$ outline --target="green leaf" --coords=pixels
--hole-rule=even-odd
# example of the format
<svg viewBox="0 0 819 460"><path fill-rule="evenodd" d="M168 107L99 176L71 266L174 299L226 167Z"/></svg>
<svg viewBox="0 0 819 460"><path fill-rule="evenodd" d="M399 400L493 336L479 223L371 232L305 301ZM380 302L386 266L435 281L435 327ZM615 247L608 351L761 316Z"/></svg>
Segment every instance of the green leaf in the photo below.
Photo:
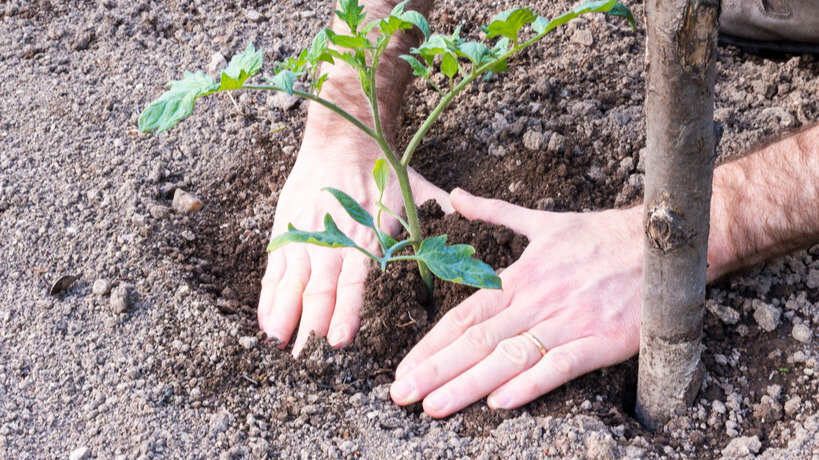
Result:
<svg viewBox="0 0 819 460"><path fill-rule="evenodd" d="M471 258L475 251L472 246L461 244L446 246L446 235L424 239L414 257L424 262L435 275L444 280L480 288L502 289L501 280L489 265L478 259Z"/></svg>
<svg viewBox="0 0 819 460"><path fill-rule="evenodd" d="M358 245L339 230L330 214L326 214L324 220L325 230L320 232L309 232L296 229L292 224L288 225L288 231L272 239L267 248L267 252L271 252L289 243L308 243L332 248L347 247L358 248Z"/></svg>
<svg viewBox="0 0 819 460"><path fill-rule="evenodd" d="M327 191L335 197L350 216L359 223L375 230L376 229L372 215L368 212L354 199L344 192L334 188L326 187L321 190Z"/></svg>
<svg viewBox="0 0 819 460"><path fill-rule="evenodd" d="M504 37L497 41L495 45L492 50L495 55L498 56L505 54L509 52L511 42L508 38Z"/></svg>
<svg viewBox="0 0 819 460"><path fill-rule="evenodd" d="M429 37L431 32L429 24L426 18L420 13L414 10L406 11L404 9L410 0L405 0L395 6L390 15L390 18L385 19L391 28L399 24L391 20L394 18L404 23L390 33L393 33L399 29L408 29L414 26L416 27L424 34L425 38Z"/></svg>
<svg viewBox="0 0 819 460"><path fill-rule="evenodd" d="M348 52L342 53L336 50L332 49L328 49L327 52L335 59L341 60L349 65L354 68L359 69L364 69L366 66L366 61L364 57L363 53L352 52Z"/></svg>
<svg viewBox="0 0 819 460"><path fill-rule="evenodd" d="M606 13L611 15L623 17L627 18L634 30L635 26L635 21L631 12L627 7L615 0L601 0L597 1L588 1L578 6L572 10L561 15L549 22L539 34L545 33L583 14L598 12Z"/></svg>
<svg viewBox="0 0 819 460"><path fill-rule="evenodd" d="M433 34L423 43L417 48L412 48L410 52L420 55L429 65L433 64L435 56L443 54L449 51L449 45L447 41L448 37L438 34Z"/></svg>
<svg viewBox="0 0 819 460"><path fill-rule="evenodd" d="M533 29L538 35L543 34L551 30L550 25L550 21L546 18L541 16L537 16L539 17L531 24Z"/></svg>
<svg viewBox="0 0 819 460"><path fill-rule="evenodd" d="M314 88L316 96L320 94L323 87L323 85L327 80L329 77L327 73L323 74L317 79L312 83L312 87Z"/></svg>
<svg viewBox="0 0 819 460"><path fill-rule="evenodd" d="M174 126L180 121L190 115L193 111L196 99L202 96L211 94L219 89L220 85L212 78L202 72L193 73L185 72L181 80L172 81L167 84L169 89L159 98L150 104L141 114L138 120L139 130L143 132L155 131L160 132L167 130Z"/></svg>
<svg viewBox="0 0 819 460"><path fill-rule="evenodd" d="M397 244L399 242L389 235L383 232L379 232L380 235L384 243L385 248L383 248L385 252ZM384 260L387 261L386 257Z"/></svg>
<svg viewBox="0 0 819 460"><path fill-rule="evenodd" d="M366 38L362 36L346 35L336 34L331 31L328 34L330 41L334 44L341 47L355 50L359 50L372 48L371 42Z"/></svg>
<svg viewBox="0 0 819 460"><path fill-rule="evenodd" d="M505 37L511 40L516 40L519 32L522 27L535 21L537 16L530 8L518 8L504 11L495 16L488 26L485 29L488 39L500 36Z"/></svg>
<svg viewBox="0 0 819 460"><path fill-rule="evenodd" d="M287 94L292 95L293 93L294 85L297 75L293 71L289 70L281 70L273 78L267 79L271 84L284 90Z"/></svg>
<svg viewBox="0 0 819 460"><path fill-rule="evenodd" d="M391 16L395 16L397 17L403 14L404 10L406 6L409 2L411 0L403 0L394 7L390 14Z"/></svg>
<svg viewBox="0 0 819 460"><path fill-rule="evenodd" d="M429 37L431 33L430 27L428 22L426 18L420 13L416 11L408 11L403 13L400 17L403 21L410 23L416 27L422 32L425 37Z"/></svg>
<svg viewBox="0 0 819 460"><path fill-rule="evenodd" d="M228 66L221 72L221 81L220 90L240 89L249 77L258 73L262 66L263 62L263 48L256 50L254 44L250 42L243 53L233 56Z"/></svg>
<svg viewBox="0 0 819 460"><path fill-rule="evenodd" d="M450 53L446 53L443 57L441 65L441 70L443 74L452 79L459 69L459 65L457 59Z"/></svg>
<svg viewBox="0 0 819 460"><path fill-rule="evenodd" d="M359 4L359 0L339 0L339 4L340 10L336 10L335 12L342 21L347 24L354 35L357 31L358 27L362 22L366 15L363 11L365 6Z"/></svg>
<svg viewBox="0 0 819 460"><path fill-rule="evenodd" d="M461 55L469 59L475 66L479 66L487 62L493 58L492 53L485 44L477 42L467 42L458 46L458 49Z"/></svg>
<svg viewBox="0 0 819 460"><path fill-rule="evenodd" d="M312 66L316 66L319 61L327 62L333 65L333 57L327 52L327 48L330 41L327 28L323 29L315 36L307 53L306 59Z"/></svg>
<svg viewBox="0 0 819 460"><path fill-rule="evenodd" d="M416 76L427 78L430 73L430 69L419 61L414 57L410 55L401 55L399 57L409 63L413 70L413 74Z"/></svg>
<svg viewBox="0 0 819 460"><path fill-rule="evenodd" d="M615 5L608 11L605 13L613 16L617 16L626 18L630 24L632 31L636 31L636 22L634 17L631 11L628 7L623 4L619 2L615 2Z"/></svg>
<svg viewBox="0 0 819 460"><path fill-rule="evenodd" d="M379 193L383 193L385 189L389 179L390 175L390 170L387 162L384 158L379 158L375 163L372 173L375 182L378 188Z"/></svg>

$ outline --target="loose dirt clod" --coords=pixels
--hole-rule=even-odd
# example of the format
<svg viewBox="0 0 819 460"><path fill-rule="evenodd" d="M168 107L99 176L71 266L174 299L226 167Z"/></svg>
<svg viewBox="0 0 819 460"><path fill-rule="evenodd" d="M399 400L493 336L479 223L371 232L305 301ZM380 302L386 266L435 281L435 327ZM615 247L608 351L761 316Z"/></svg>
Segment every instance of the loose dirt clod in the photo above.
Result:
<svg viewBox="0 0 819 460"><path fill-rule="evenodd" d="M92 293L97 296L103 296L109 294L111 290L111 284L108 280L104 279L97 279L92 286Z"/></svg>
<svg viewBox="0 0 819 460"><path fill-rule="evenodd" d="M109 304L111 311L115 314L119 314L126 313L131 307L133 303L133 298L132 287L125 285L115 287L111 292Z"/></svg>

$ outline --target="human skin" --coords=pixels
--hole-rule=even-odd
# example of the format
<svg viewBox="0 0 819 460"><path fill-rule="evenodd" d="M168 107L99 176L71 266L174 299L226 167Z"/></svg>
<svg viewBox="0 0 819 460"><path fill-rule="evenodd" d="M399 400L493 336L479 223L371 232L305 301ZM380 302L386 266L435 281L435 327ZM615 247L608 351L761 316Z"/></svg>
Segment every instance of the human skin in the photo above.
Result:
<svg viewBox="0 0 819 460"><path fill-rule="evenodd" d="M326 336L331 346L343 346L350 342L359 327L359 312L363 302L364 285L369 268L367 257L355 250L325 248L312 245L289 245L270 253L262 285L258 311L259 326L271 338L287 345L298 327L292 354L297 357L312 331L319 337ZM337 213L338 204L330 194L321 190L325 187L333 187L346 192L374 215L378 192L369 174L374 163L382 154L374 140L350 126L329 109L310 103L303 141L294 166L279 196L272 232L275 237L285 232L289 223L306 230L321 230L325 213L332 212L339 229L367 250L377 254L379 247L374 236L344 213ZM417 31L396 34L385 52L376 77L382 123L385 134L390 141L395 133L395 123L410 73L409 65L397 58L421 41ZM327 68L328 78L321 95L372 127L372 116L355 71L347 66L335 65ZM433 185L411 170L410 181L418 204L433 198L447 211L451 211L448 193ZM367 21L387 17L399 0L364 0ZM393 209L402 209L403 202L397 180L393 177L383 199L384 204ZM384 215L382 219L383 228L394 235L400 230L400 223ZM426 14L431 6L431 0L414 0L407 7ZM345 24L338 20L331 26L337 33L350 33Z"/></svg>
<svg viewBox="0 0 819 460"><path fill-rule="evenodd" d="M446 416L488 396L487 404L493 409L518 407L589 371L621 362L637 353L639 345L642 264L642 207L587 213L553 213L526 209L498 200L476 198L457 188L451 195L452 206L465 217L506 226L528 237L531 242L519 260L502 272L504 291L480 290L445 315L399 364L391 391L394 402L403 405L423 400L424 411L434 417ZM819 124L715 169L707 273L709 282L737 269L819 242ZM519 334L529 330L549 351L544 357L533 342Z"/></svg>
<svg viewBox="0 0 819 460"><path fill-rule="evenodd" d="M491 394L487 402L491 408L515 408L589 371L625 360L638 352L642 265L642 217L640 208L589 213L550 213L525 209L500 201L477 198L457 189L450 196L412 172L412 186L419 203L434 197L446 211L453 207L465 217L505 225L528 236L531 242L520 259L502 273L504 291L481 290L448 313L399 365L391 392L396 403L404 405L424 399L424 411L435 417L443 417ZM819 128L813 127L715 170L709 249L708 282L729 272L813 243L819 239ZM289 245L271 253L259 304L259 322L266 334L286 344L299 326L293 352L297 356L312 330L335 347L347 344L357 331L368 264L358 252L305 245ZM334 114L313 103L309 110L304 140L295 165L279 197L272 235L283 234L289 221L302 228L320 230L323 214L337 209L337 203L320 188L330 186L345 190L372 212L377 190L371 184L370 169L381 153L371 139L357 133ZM413 37L396 37L378 72L379 102L388 137L392 134L410 69L395 57L408 49ZM341 66L333 66L323 95L363 120L372 120L354 73ZM352 220L334 212L339 228L370 250L377 250L377 243ZM369 19L387 15L397 1L365 0ZM550 350L544 358L534 344L518 334L528 330ZM397 187L386 193L385 204L400 209L401 199ZM413 2L409 7L426 13L432 1ZM390 221L389 230L398 231L398 224Z"/></svg>

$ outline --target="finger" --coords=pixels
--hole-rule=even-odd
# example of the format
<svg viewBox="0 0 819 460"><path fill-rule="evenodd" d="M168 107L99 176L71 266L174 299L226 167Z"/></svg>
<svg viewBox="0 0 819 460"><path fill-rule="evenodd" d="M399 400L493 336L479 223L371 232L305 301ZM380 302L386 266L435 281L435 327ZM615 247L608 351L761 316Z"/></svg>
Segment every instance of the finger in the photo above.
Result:
<svg viewBox="0 0 819 460"><path fill-rule="evenodd" d="M336 290L342 263L340 252L331 248L315 247L308 247L307 252L310 262L310 277L305 287L302 299L302 308L301 321L292 354L297 357L306 343L312 331L319 337L326 337L336 300Z"/></svg>
<svg viewBox="0 0 819 460"><path fill-rule="evenodd" d="M444 212L444 213L449 214L454 211L451 202L449 193L431 183L418 173L411 176L413 179L412 186L416 199L415 197L416 204L420 205L431 199L436 201Z"/></svg>
<svg viewBox="0 0 819 460"><path fill-rule="evenodd" d="M521 331L528 329L528 317L513 309L506 309L488 320L469 328L451 343L398 378L391 388L391 396L396 403L402 405L414 403L458 376L491 354L502 340L513 337Z"/></svg>
<svg viewBox="0 0 819 460"><path fill-rule="evenodd" d="M485 397L503 384L535 365L544 356L535 341L522 335L518 334L500 342L490 355L427 396L424 401L424 410L433 417L443 417L455 412ZM568 342L574 337L564 321L551 319L542 322L527 331L547 350ZM510 318L498 318L499 321L511 323ZM511 315L521 315L511 310L507 310ZM519 328L515 330L525 330L525 328Z"/></svg>
<svg viewBox="0 0 819 460"><path fill-rule="evenodd" d="M462 189L456 188L450 194L451 203L454 209L469 220L481 220L493 224L506 226L518 233L531 237L537 230L537 224L541 216L541 212L512 204L502 200L482 198L474 196Z"/></svg>
<svg viewBox="0 0 819 460"><path fill-rule="evenodd" d="M489 396L487 403L492 409L512 409L527 403L584 374L604 366L614 364L609 352L613 347L608 346L595 336L587 336L552 349L535 365L503 385Z"/></svg>
<svg viewBox="0 0 819 460"><path fill-rule="evenodd" d="M487 357L460 375L428 395L424 400L423 406L426 413L433 417L443 417L451 414L481 399L510 379L533 366L542 356L540 350L528 339L520 335L516 335L500 342L493 352Z"/></svg>
<svg viewBox="0 0 819 460"><path fill-rule="evenodd" d="M510 305L513 296L511 289L500 290L490 290L484 289L476 292L444 315L441 319L405 357L396 369L396 378L399 379L413 368L451 343L466 332L471 327L480 323L493 316ZM514 276L514 264L500 275L504 286L511 286L509 280Z"/></svg>
<svg viewBox="0 0 819 460"><path fill-rule="evenodd" d="M336 293L336 303L328 334L328 341L331 346L338 347L347 345L352 339L359 327L360 323L359 313L362 307L366 281L369 269L369 259L358 251L352 251L345 256L338 280L338 285Z"/></svg>
<svg viewBox="0 0 819 460"><path fill-rule="evenodd" d="M269 337L273 337L285 344L289 341L294 330L298 323L302 308L302 294L310 275L310 261L303 245L294 245L283 248L286 268L275 290L273 307L264 325L264 329Z"/></svg>
<svg viewBox="0 0 819 460"><path fill-rule="evenodd" d="M273 308L276 288L286 268L286 260L282 250L277 250L268 255L267 267L262 282L262 287L257 312L259 324L262 330L266 330L266 323L271 316L271 312Z"/></svg>

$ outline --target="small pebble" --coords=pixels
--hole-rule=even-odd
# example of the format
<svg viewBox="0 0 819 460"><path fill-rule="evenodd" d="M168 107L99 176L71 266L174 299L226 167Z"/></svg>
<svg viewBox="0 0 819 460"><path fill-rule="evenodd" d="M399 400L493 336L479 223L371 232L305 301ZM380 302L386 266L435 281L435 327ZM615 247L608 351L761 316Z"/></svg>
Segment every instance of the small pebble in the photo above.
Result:
<svg viewBox="0 0 819 460"><path fill-rule="evenodd" d="M203 204L196 196L181 189L176 189L173 199L172 206L175 211L182 213L188 213L198 211L203 208Z"/></svg>
<svg viewBox="0 0 819 460"><path fill-rule="evenodd" d="M582 28L575 31L571 38L571 41L588 47L592 46L594 43L594 39L591 31L584 28Z"/></svg>
<svg viewBox="0 0 819 460"><path fill-rule="evenodd" d="M760 328L765 331L770 332L776 329L779 324L782 310L755 298L751 304L755 311L753 316Z"/></svg>
<svg viewBox="0 0 819 460"><path fill-rule="evenodd" d="M807 286L812 289L816 289L819 288L819 269L811 269L807 276L806 281Z"/></svg>
<svg viewBox="0 0 819 460"><path fill-rule="evenodd" d="M801 408L802 402L801 398L799 396L795 396L790 399L784 404L784 410L785 414L791 417L795 415L799 412Z"/></svg>
<svg viewBox="0 0 819 460"><path fill-rule="evenodd" d="M351 396L349 402L354 406L358 407L366 405L369 401L369 398L364 394L359 392Z"/></svg>
<svg viewBox="0 0 819 460"><path fill-rule="evenodd" d="M258 339L254 336L243 336L239 338L239 342L242 347L249 350L255 348L258 343Z"/></svg>
<svg viewBox="0 0 819 460"><path fill-rule="evenodd" d="M99 296L103 296L109 294L111 290L111 285L109 281L105 279L97 279L92 286L92 294Z"/></svg>
<svg viewBox="0 0 819 460"><path fill-rule="evenodd" d="M149 212L152 217L156 219L162 219L166 218L169 214L169 208L165 206L157 204L149 206Z"/></svg>
<svg viewBox="0 0 819 460"><path fill-rule="evenodd" d="M564 151L566 147L566 141L564 136L560 134L556 133L551 136L547 148L549 152L555 153Z"/></svg>
<svg viewBox="0 0 819 460"><path fill-rule="evenodd" d="M89 459L91 455L91 450L87 447L83 446L76 449L69 454L69 460L84 460Z"/></svg>
<svg viewBox="0 0 819 460"><path fill-rule="evenodd" d="M301 98L294 95L289 95L285 93L281 92L277 92L274 94L269 96L268 105L281 110L287 112L299 106L301 102Z"/></svg>
<svg viewBox="0 0 819 460"><path fill-rule="evenodd" d="M529 150L533 151L537 151L542 148L543 140L543 136L541 133L534 131L527 131L523 137L523 143L525 147Z"/></svg>
<svg viewBox="0 0 819 460"><path fill-rule="evenodd" d="M712 411L718 414L725 414L726 412L726 406L722 402L718 400L714 400L712 403Z"/></svg>
<svg viewBox="0 0 819 460"><path fill-rule="evenodd" d="M113 313L120 314L127 312L132 305L132 295L130 286L122 285L111 290L110 301L110 308Z"/></svg>
<svg viewBox="0 0 819 460"><path fill-rule="evenodd" d="M259 12L255 10L250 10L245 13L245 17L248 21L253 22L262 22L266 20L265 16Z"/></svg>
<svg viewBox="0 0 819 460"><path fill-rule="evenodd" d="M807 325L803 324L797 324L793 326L792 335L797 341L804 343L810 343L812 339L813 332Z"/></svg>
<svg viewBox="0 0 819 460"><path fill-rule="evenodd" d="M212 415L210 421L210 428L211 432L214 436L227 430L229 426L230 422L230 414L223 412L219 412Z"/></svg>
<svg viewBox="0 0 819 460"><path fill-rule="evenodd" d="M208 66L208 70L212 73L215 73L220 70L227 66L227 61L224 55L216 51L212 56Z"/></svg>

